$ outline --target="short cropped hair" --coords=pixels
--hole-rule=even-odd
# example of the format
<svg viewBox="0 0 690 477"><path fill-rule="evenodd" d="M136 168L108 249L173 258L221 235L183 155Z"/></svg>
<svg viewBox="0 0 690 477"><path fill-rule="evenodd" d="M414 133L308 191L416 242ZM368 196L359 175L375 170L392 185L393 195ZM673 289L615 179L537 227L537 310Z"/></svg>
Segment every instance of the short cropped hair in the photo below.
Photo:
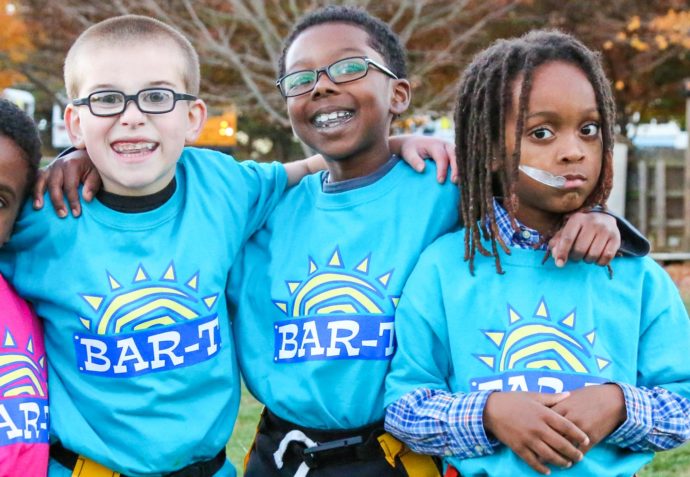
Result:
<svg viewBox="0 0 690 477"><path fill-rule="evenodd" d="M297 37L306 30L312 27L329 23L341 23L350 24L363 30L368 34L370 46L382 56L386 64L398 78L407 78L405 51L398 37L387 24L360 8L343 6L328 6L309 13L299 19L284 42L278 66L280 77L286 73L285 62L287 51Z"/></svg>
<svg viewBox="0 0 690 477"><path fill-rule="evenodd" d="M33 188L36 178L37 170L42 156L41 151L41 143L37 129L32 119L17 106L13 103L4 99L0 99L0 136L6 137L16 144L22 153L22 158L26 161L29 166L25 191L27 195Z"/></svg>
<svg viewBox="0 0 690 477"><path fill-rule="evenodd" d="M73 44L67 54L64 65L64 79L68 95L72 99L78 97L80 85L80 70L78 59L86 46L98 43L115 44L126 44L134 41L169 39L177 46L185 61L183 76L184 85L187 93L197 95L199 91L200 77L199 57L195 49L186 37L176 29L156 19L139 15L124 15L105 20L93 25L84 31ZM178 52L168 52L172 56Z"/></svg>

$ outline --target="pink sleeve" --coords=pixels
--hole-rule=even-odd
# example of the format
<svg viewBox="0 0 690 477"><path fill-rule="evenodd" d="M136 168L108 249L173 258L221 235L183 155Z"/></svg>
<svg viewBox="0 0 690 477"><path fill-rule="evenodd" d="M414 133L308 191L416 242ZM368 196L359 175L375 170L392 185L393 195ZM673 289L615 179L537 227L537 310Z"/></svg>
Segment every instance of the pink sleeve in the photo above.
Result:
<svg viewBox="0 0 690 477"><path fill-rule="evenodd" d="M46 358L41 324L31 309L0 276L0 475L12 477L37 476L45 476L47 472L49 445L48 408Z"/></svg>

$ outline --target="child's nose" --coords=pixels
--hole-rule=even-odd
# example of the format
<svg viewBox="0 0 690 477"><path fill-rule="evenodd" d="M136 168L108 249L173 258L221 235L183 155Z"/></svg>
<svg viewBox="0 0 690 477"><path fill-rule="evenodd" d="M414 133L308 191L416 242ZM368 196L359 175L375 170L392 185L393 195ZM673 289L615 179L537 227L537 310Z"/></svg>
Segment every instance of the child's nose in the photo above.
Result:
<svg viewBox="0 0 690 477"><path fill-rule="evenodd" d="M565 161L573 162L582 160L585 156L585 148L582 139L576 135L568 135L564 140L559 156L559 159Z"/></svg>
<svg viewBox="0 0 690 477"><path fill-rule="evenodd" d="M139 108L135 101L131 100L125 105L124 111L120 114L120 120L121 124L125 125L129 125L140 124L144 122L146 117L145 113L142 113Z"/></svg>
<svg viewBox="0 0 690 477"><path fill-rule="evenodd" d="M316 78L314 88L311 93L312 97L317 97L321 95L328 94L335 92L338 88L337 84L333 82L325 71L319 71Z"/></svg>

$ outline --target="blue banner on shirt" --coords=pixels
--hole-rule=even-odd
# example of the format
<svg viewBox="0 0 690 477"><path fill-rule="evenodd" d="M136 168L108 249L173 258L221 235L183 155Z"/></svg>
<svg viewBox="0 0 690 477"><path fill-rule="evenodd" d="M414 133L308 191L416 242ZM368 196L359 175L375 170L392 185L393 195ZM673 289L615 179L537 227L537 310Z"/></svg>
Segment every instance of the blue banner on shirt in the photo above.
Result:
<svg viewBox="0 0 690 477"><path fill-rule="evenodd" d="M603 383L611 380L587 374L569 374L547 371L523 371L504 373L484 378L474 378L470 380L470 391L490 390L505 391L522 391L546 393L557 393L575 390L584 387Z"/></svg>
<svg viewBox="0 0 690 477"><path fill-rule="evenodd" d="M353 315L331 314L282 321L274 323L274 363L290 363L314 360L358 359L371 360L390 360L395 352L394 317L387 315Z"/></svg>
<svg viewBox="0 0 690 477"><path fill-rule="evenodd" d="M0 446L22 443L47 443L49 439L48 425L49 417L48 400L44 398L21 397L0 400Z"/></svg>
<svg viewBox="0 0 690 477"><path fill-rule="evenodd" d="M111 377L131 377L155 372L159 372L192 365L211 359L221 349L220 334L217 314L201 318L170 326L158 327L129 334L101 335L86 333L75 333L74 338L78 368L81 373Z"/></svg>

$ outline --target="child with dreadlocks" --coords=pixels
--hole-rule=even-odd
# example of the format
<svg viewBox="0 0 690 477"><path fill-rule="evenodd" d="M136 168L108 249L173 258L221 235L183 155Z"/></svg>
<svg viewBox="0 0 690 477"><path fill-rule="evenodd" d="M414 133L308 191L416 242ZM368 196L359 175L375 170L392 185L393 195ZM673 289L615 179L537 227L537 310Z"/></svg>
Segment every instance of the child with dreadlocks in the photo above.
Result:
<svg viewBox="0 0 690 477"><path fill-rule="evenodd" d="M396 315L397 352L387 379L386 429L417 451L445 457L446 475L481 476L549 475L631 476L653 457L653 452L676 447L690 437L690 363L686 351L690 342L690 321L676 288L664 271L649 258L613 259L614 278L604 268L572 263L561 269L542 260L546 241L568 215L604 202L611 188L614 105L611 92L597 55L571 36L553 31L534 31L520 38L498 41L475 58L462 77L456 113L456 142L462 215L466 228L440 238L424 252L406 284Z"/></svg>

